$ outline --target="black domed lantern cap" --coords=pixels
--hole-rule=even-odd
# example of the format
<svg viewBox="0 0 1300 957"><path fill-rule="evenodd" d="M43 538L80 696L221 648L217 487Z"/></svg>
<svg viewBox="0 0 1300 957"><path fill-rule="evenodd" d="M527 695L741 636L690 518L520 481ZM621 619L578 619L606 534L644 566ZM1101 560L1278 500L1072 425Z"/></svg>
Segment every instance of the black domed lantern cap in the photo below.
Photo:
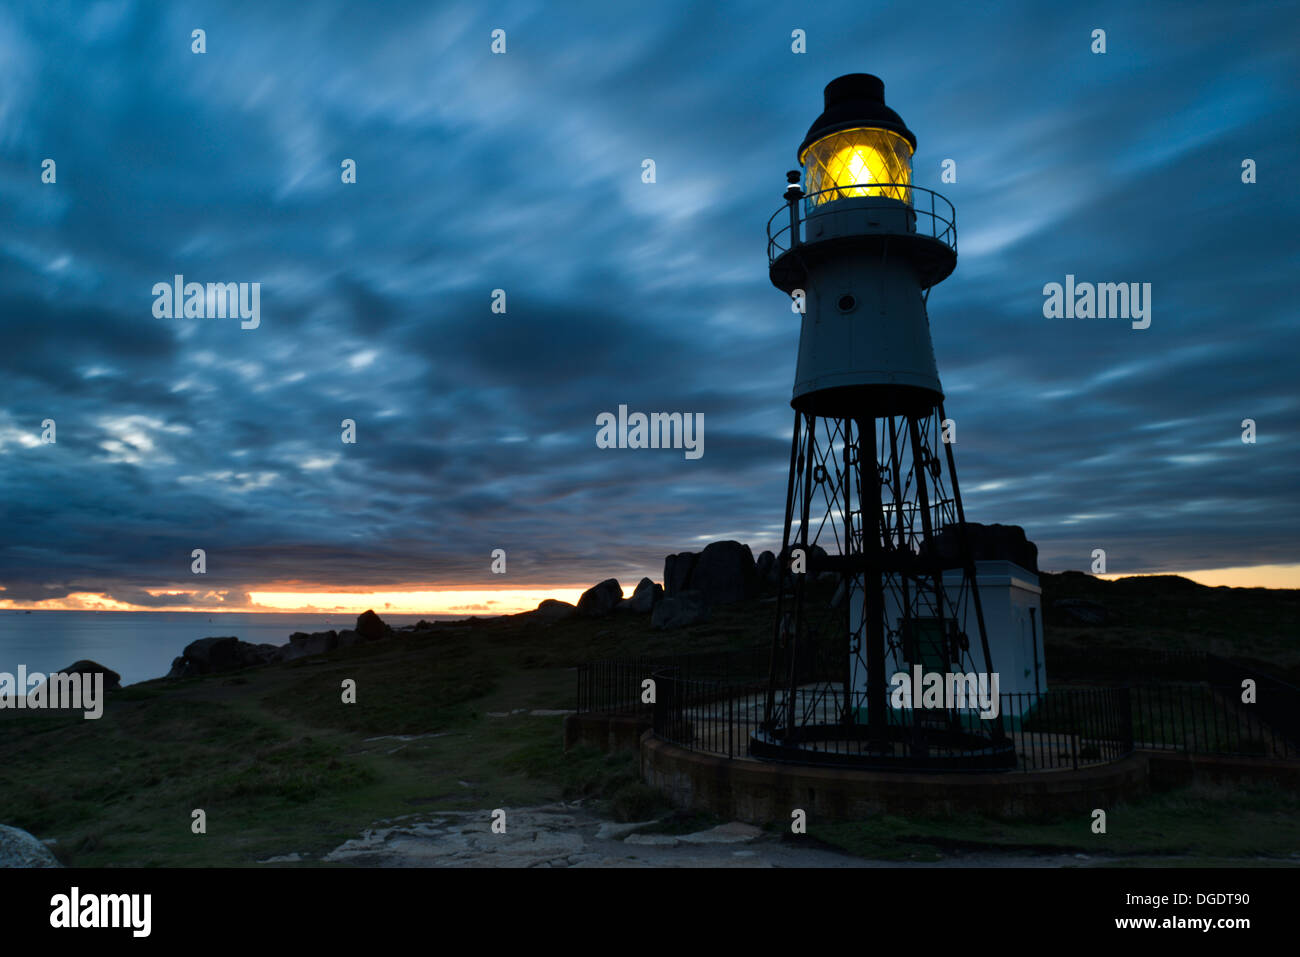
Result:
<svg viewBox="0 0 1300 957"><path fill-rule="evenodd" d="M881 129L896 133L906 139L915 152L916 139L897 113L884 104L884 82L878 77L870 74L856 73L841 76L831 81L824 89L824 111L812 125L797 152L798 161L802 164L804 153L812 143L832 133L859 127Z"/></svg>

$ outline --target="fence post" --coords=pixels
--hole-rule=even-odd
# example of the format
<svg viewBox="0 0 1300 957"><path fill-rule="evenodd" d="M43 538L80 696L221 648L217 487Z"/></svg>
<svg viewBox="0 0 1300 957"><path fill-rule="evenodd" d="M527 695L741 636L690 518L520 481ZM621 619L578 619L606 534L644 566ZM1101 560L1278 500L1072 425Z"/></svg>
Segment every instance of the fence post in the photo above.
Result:
<svg viewBox="0 0 1300 957"><path fill-rule="evenodd" d="M1072 744L1071 751L1073 770L1078 771L1078 759L1081 737L1078 732L1078 723L1075 705L1078 693L1077 689L1069 695L1069 703L1070 719L1069 724L1072 734Z"/></svg>
<svg viewBox="0 0 1300 957"><path fill-rule="evenodd" d="M667 700L669 696L668 682L663 675L657 673L652 677L655 682L655 696L652 705L652 727L656 737L668 737L665 724Z"/></svg>
<svg viewBox="0 0 1300 957"><path fill-rule="evenodd" d="M1130 686L1126 684L1119 689L1122 742L1123 754L1131 754L1135 750L1134 733L1134 727Z"/></svg>

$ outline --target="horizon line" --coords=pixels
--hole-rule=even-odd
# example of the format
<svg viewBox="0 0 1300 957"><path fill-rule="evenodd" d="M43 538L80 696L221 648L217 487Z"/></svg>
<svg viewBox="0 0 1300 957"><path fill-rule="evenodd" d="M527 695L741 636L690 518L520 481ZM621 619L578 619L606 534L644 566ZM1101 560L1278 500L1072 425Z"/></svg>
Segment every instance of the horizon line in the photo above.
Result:
<svg viewBox="0 0 1300 957"><path fill-rule="evenodd" d="M135 604L114 599L106 592L74 592L57 599L25 601L0 598L0 611L174 612L211 614L358 615L369 610L381 615L500 616L532 611L543 599L556 599L574 604L589 586L527 586L515 588L377 589L367 591L321 588L309 591L247 590L248 596L262 599L244 607L193 604L164 606ZM1208 587L1259 588L1274 590L1300 590L1300 563L1247 566L1238 566L1182 571L1142 571L1093 574L1073 568L1055 572L1040 569L1040 574L1062 574L1071 570L1105 581L1147 577L1180 577ZM342 600L323 607L311 602L312 595ZM150 595L199 594L178 589L149 591Z"/></svg>

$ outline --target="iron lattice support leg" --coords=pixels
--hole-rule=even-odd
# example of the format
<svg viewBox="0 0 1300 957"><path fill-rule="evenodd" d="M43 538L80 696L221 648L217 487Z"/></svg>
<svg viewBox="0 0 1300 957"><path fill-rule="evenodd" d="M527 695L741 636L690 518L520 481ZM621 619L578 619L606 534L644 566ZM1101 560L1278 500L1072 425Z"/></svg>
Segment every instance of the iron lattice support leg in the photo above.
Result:
<svg viewBox="0 0 1300 957"><path fill-rule="evenodd" d="M950 446L942 457L933 446L941 439L942 407L922 416L835 419L795 413L770 674L761 729L764 748L781 750L784 760L824 760L829 753L853 749L866 762L887 764L902 757L925 766L945 759L959 746L979 751L978 740L990 741L988 732L964 729L960 709L940 711L938 724L921 721L921 702L913 702L913 712L894 714L890 704L890 667L926 662L949 670L974 671L970 650L976 636L988 672L993 664ZM820 544L840 572L841 599L825 607L812 549ZM990 738L1005 745L996 760L1015 764L999 714ZM803 549L805 573L791 575L790 560L792 548ZM960 585L945 584L945 568L962 573ZM962 627L979 633L967 637Z"/></svg>
<svg viewBox="0 0 1300 957"><path fill-rule="evenodd" d="M788 686L794 679L793 655L793 637L790 626L791 610L787 601L785 582L788 568L782 566L778 571L778 590L776 619L774 623L769 685L765 706L763 728L770 732L775 728L779 719L777 708L777 690L780 685ZM792 520L796 499L797 478L800 470L801 426L802 414L796 411L794 418L789 474L786 500L782 549L777 558L778 563L784 563L789 555Z"/></svg>
<svg viewBox="0 0 1300 957"><path fill-rule="evenodd" d="M881 509L882 496L880 471L877 462L875 422L858 432L861 438L860 457L862 464L862 510L864 517L863 555L865 567L863 574L866 594L866 614L863 630L863 639L866 643L868 684L867 693L868 716L872 749L884 753L888 747L888 687L885 671L885 654L886 636L883 570L884 566L882 543L876 527ZM871 528L866 527L866 516L871 516Z"/></svg>
<svg viewBox="0 0 1300 957"><path fill-rule="evenodd" d="M957 515L959 546L966 575L970 582L982 651L986 670L991 674L994 670L994 663L991 656L982 604L978 588L974 559L965 524L964 512L961 501L953 451L951 443L944 443L949 473L952 484L952 495ZM1006 738L1001 709L999 707L994 730L995 740L1003 742ZM939 422L946 418L941 402L938 409Z"/></svg>

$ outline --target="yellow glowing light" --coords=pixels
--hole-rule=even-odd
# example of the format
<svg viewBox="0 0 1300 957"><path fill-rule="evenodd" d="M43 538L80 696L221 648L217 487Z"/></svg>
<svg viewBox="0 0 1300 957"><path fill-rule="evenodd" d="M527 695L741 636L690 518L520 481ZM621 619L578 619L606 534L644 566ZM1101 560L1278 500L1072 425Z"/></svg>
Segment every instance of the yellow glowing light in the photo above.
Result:
<svg viewBox="0 0 1300 957"><path fill-rule="evenodd" d="M883 196L910 203L911 162L912 152L910 144L902 136L887 130L856 128L831 134L811 144L802 156L806 172L805 189L814 204L850 197Z"/></svg>

